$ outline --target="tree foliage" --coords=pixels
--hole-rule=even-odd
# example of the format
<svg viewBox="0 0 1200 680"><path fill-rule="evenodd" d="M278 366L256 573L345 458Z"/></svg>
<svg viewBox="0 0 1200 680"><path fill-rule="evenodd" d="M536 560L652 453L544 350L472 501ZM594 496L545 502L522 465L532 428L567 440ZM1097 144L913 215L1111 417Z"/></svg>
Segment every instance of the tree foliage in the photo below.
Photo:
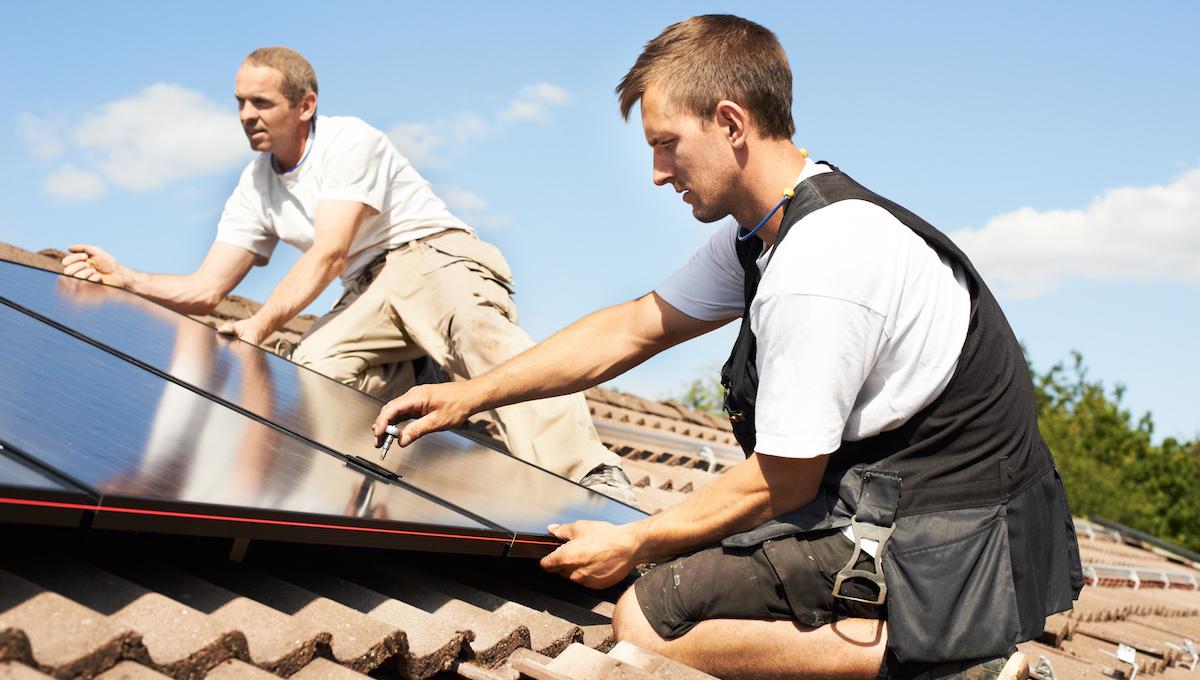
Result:
<svg viewBox="0 0 1200 680"><path fill-rule="evenodd" d="M684 405L696 410L707 412L719 417L724 417L725 413L723 409L725 390L718 377L714 377L710 371L706 376L693 380L688 386L675 400Z"/></svg>
<svg viewBox="0 0 1200 680"><path fill-rule="evenodd" d="M1043 374L1032 371L1038 406L1039 427L1053 453L1064 481L1073 514L1097 514L1194 550L1200 549L1200 442L1182 442L1168 437L1159 444L1153 444L1154 424L1149 412L1137 418L1122 404L1125 388L1119 384L1109 392L1100 381L1090 379L1081 354L1074 352L1071 365L1057 364Z"/></svg>

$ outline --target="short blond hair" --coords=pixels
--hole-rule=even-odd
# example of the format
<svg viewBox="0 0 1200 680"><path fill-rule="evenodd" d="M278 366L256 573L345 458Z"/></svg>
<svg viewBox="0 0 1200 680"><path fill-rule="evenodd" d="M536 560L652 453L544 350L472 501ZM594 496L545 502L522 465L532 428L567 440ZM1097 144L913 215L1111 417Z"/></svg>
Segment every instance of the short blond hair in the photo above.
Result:
<svg viewBox="0 0 1200 680"><path fill-rule="evenodd" d="M317 94L318 90L317 78L310 62L297 51L281 46L272 46L257 49L247 55L243 62L258 66L266 66L277 70L283 75L282 93L292 106L297 106L307 93Z"/></svg>
<svg viewBox="0 0 1200 680"><path fill-rule="evenodd" d="M704 15L690 18L667 27L660 35L648 42L632 67L616 88L622 115L627 121L633 106L643 97L650 84L661 84L669 101L702 119L712 118L719 101L727 99L747 107L764 137L789 140L796 130L791 113L792 77L786 54L775 35L763 26L742 18L730 15Z"/></svg>

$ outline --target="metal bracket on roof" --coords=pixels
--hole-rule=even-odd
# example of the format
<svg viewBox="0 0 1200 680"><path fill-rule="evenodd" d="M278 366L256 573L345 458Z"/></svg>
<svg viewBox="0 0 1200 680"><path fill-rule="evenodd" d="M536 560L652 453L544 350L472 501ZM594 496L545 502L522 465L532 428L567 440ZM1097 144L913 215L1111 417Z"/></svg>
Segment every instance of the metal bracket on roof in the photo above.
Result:
<svg viewBox="0 0 1200 680"><path fill-rule="evenodd" d="M695 448L694 455L703 459L707 465L707 471L711 473L715 472L716 462L716 458L711 447L705 443Z"/></svg>
<svg viewBox="0 0 1200 680"><path fill-rule="evenodd" d="M1200 589L1200 583L1194 575L1188 573L1187 577L1191 584L1193 590Z"/></svg>
<svg viewBox="0 0 1200 680"><path fill-rule="evenodd" d="M1130 579L1133 583L1133 589L1138 590L1140 587L1141 581L1137 573L1137 570L1131 567L1128 571Z"/></svg>
<svg viewBox="0 0 1200 680"><path fill-rule="evenodd" d="M1167 645L1181 654L1186 656L1191 660L1182 662L1182 665L1186 665L1190 671L1194 671L1198 664L1200 664L1200 653L1198 653L1195 643L1189 639L1183 639L1182 646L1178 646L1171 643L1166 643Z"/></svg>
<svg viewBox="0 0 1200 680"><path fill-rule="evenodd" d="M1035 667L1030 670L1030 674L1042 680L1057 680L1054 669L1049 659L1044 656L1039 656Z"/></svg>
<svg viewBox="0 0 1200 680"><path fill-rule="evenodd" d="M1099 578L1096 570L1091 564L1083 564L1083 570L1085 578L1093 579L1091 585L1097 585L1099 582Z"/></svg>
<svg viewBox="0 0 1200 680"><path fill-rule="evenodd" d="M1131 666L1132 668L1132 673L1128 674L1125 680L1135 680L1139 671L1139 667L1136 661L1136 651L1133 647L1123 644L1118 644L1116 653L1109 652L1105 650L1100 650L1105 654ZM1121 672L1123 676L1127 675Z"/></svg>

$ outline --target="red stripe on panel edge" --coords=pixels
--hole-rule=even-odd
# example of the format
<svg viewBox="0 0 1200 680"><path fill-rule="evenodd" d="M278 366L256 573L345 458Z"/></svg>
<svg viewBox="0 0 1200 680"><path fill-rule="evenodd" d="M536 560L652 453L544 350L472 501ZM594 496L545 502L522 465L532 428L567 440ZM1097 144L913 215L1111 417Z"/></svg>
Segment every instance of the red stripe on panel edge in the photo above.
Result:
<svg viewBox="0 0 1200 680"><path fill-rule="evenodd" d="M532 545L559 546L559 542L477 536L372 527L352 526L283 520L278 520L155 510L36 500L8 498L0 497L0 503L4 504L98 511L220 521L229 521L256 524L366 532L469 540L527 544Z"/></svg>

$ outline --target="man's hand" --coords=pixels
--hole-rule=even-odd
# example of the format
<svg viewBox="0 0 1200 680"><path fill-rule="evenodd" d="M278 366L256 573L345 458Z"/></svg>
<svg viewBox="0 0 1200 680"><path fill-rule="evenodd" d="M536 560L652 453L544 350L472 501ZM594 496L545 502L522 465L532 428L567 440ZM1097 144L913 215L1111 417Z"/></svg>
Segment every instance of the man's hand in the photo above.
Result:
<svg viewBox="0 0 1200 680"><path fill-rule="evenodd" d="M550 525L549 530L554 536L569 541L541 560L542 568L568 578L574 582L593 588L606 588L619 582L628 575L638 562L638 550L642 546L633 524L616 526L606 522L582 520L564 525Z"/></svg>
<svg viewBox="0 0 1200 680"><path fill-rule="evenodd" d="M255 345L259 345L271 334L272 329L263 328L253 316L246 319L233 322L225 322L218 327L217 331L222 334L234 336Z"/></svg>
<svg viewBox="0 0 1200 680"><path fill-rule="evenodd" d="M372 427L376 440L376 448L381 448L386 427L391 423L412 418L416 418L405 425L399 438L400 447L406 446L425 434L455 428L463 425L468 417L482 409L478 393L480 389L476 381L458 382L415 386L401 396L388 402L382 408Z"/></svg>
<svg viewBox="0 0 1200 680"><path fill-rule="evenodd" d="M117 260L101 248L92 245L82 244L73 244L68 247L70 253L63 258L62 263L66 275L95 282L100 282L120 287L126 287L127 281Z"/></svg>

